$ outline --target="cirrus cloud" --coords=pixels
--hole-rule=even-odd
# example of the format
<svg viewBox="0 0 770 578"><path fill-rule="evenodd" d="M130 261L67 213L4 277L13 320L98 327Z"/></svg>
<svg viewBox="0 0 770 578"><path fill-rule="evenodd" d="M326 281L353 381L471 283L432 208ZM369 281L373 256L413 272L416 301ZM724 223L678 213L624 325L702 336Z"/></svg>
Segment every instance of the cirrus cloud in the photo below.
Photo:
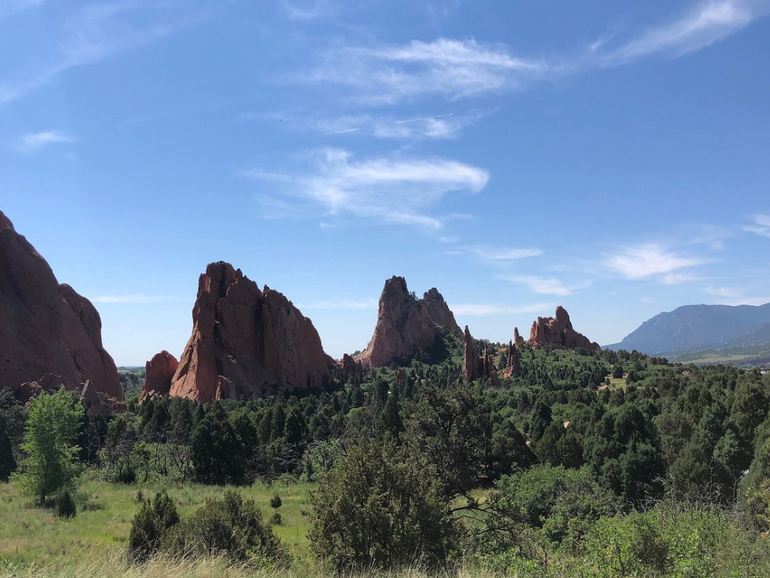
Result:
<svg viewBox="0 0 770 578"><path fill-rule="evenodd" d="M264 215L273 217L292 216L314 212L329 215L350 214L359 217L375 219L388 223L412 225L429 231L438 231L452 215L436 215L431 211L450 193L474 194L480 192L489 182L489 173L484 169L456 161L433 157L428 158L406 157L377 157L360 160L344 149L326 148L311 154L310 167L293 174L258 170L241 171L240 175L262 181L270 181L281 190L281 196L260 195L257 200L266 207L274 209Z"/></svg>
<svg viewBox="0 0 770 578"><path fill-rule="evenodd" d="M706 260L677 253L661 244L652 242L623 248L614 254L607 257L604 262L605 266L627 279L638 280L652 278L657 278L667 284L673 284L691 279L681 276L678 272L684 269L689 269L707 262Z"/></svg>

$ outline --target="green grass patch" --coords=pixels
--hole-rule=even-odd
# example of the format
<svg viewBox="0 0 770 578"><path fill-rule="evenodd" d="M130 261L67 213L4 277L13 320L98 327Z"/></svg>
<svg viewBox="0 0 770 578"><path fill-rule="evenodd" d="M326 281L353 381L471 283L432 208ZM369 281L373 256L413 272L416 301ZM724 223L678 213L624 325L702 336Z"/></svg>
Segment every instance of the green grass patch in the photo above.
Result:
<svg viewBox="0 0 770 578"><path fill-rule="evenodd" d="M191 484L180 485L156 483L125 485L90 479L82 480L78 493L78 515L72 519L59 519L53 511L39 508L12 483L0 485L0 576L9 568L41 566L74 567L92 562L95 556L105 559L123 554L133 517L139 508L136 497L140 489L146 499L165 488L176 503L181 517L188 516L209 498L221 497L226 487ZM236 488L244 497L254 499L262 510L265 520L270 520L274 511L269 501L276 493L281 497L282 505L278 510L282 518L282 524L272 526L276 534L295 559L309 559L308 538L311 484L303 483L285 483L280 481L270 485L262 483Z"/></svg>

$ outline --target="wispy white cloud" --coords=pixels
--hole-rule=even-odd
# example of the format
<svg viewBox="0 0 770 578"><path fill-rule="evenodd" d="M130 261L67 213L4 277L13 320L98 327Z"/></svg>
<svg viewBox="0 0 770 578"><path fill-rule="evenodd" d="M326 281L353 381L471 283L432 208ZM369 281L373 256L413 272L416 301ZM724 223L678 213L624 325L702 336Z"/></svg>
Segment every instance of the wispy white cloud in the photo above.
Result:
<svg viewBox="0 0 770 578"><path fill-rule="evenodd" d="M653 278L657 278L665 283L672 283L677 282L676 274L682 270L687 269L706 263L706 260L678 253L659 243L647 243L645 244L625 247L605 259L604 264L610 269L628 279L635 280Z"/></svg>
<svg viewBox="0 0 770 578"><path fill-rule="evenodd" d="M486 316L503 315L526 314L530 313L534 314L547 312L554 308L553 304L542 303L527 305L484 304L474 303L466 303L464 304L453 304L451 308L454 314L468 316Z"/></svg>
<svg viewBox="0 0 770 578"><path fill-rule="evenodd" d="M152 2L148 0L127 0L123 2L106 2L87 5L79 10L74 10L64 21L60 28L53 33L56 51L47 64L34 69L21 70L0 79L0 105L13 101L51 82L70 69L97 63L117 54L142 46L167 36L183 26L197 20L201 13L195 9L195 3L172 0L165 2Z"/></svg>
<svg viewBox="0 0 770 578"><path fill-rule="evenodd" d="M629 64L642 59L659 55L675 58L702 49L729 37L770 12L770 0L701 0L684 12L641 30L627 27L623 30L613 28L582 48L562 55L519 56L505 45L480 43L474 39L439 38L431 41L414 40L405 44L396 45L335 47L323 54L321 62L310 73L302 75L302 79L315 85L326 83L346 89L349 96L366 104L387 104L436 96L451 100L483 96L527 87L537 82L557 79L565 76Z"/></svg>
<svg viewBox="0 0 770 578"><path fill-rule="evenodd" d="M520 58L511 54L505 47L482 44L472 39L466 40L440 38L430 42L416 40L403 45L374 47L354 47L336 48L326 53L322 64L303 78L312 83L323 82L348 87L360 101L383 104L430 95L441 96L451 100L491 93L518 86L556 70L558 66L539 59Z"/></svg>
<svg viewBox="0 0 770 578"><path fill-rule="evenodd" d="M770 302L770 293L763 296L751 296L747 295L744 289L720 286L708 286L703 291L708 295L719 298L720 304L731 305L762 305Z"/></svg>
<svg viewBox="0 0 770 578"><path fill-rule="evenodd" d="M320 116L306 111L297 110L267 113L261 112L244 115L244 120L272 121L297 132L310 133L320 137L346 135L356 138L362 136L393 140L435 140L456 138L463 129L476 123L486 113L479 111L457 113L451 112L407 118L384 114L353 114Z"/></svg>
<svg viewBox="0 0 770 578"><path fill-rule="evenodd" d="M745 231L753 233L760 236L770 238L770 215L764 214L755 214L750 217L750 224L744 226L743 228Z"/></svg>
<svg viewBox="0 0 770 578"><path fill-rule="evenodd" d="M435 215L430 212L448 194L457 192L474 194L482 190L489 180L489 172L474 166L441 158L381 157L359 160L346 150L327 148L313 153L311 166L292 174L266 172L258 170L244 171L241 175L259 180L269 180L282 189L282 198L259 196L262 201L268 199L286 205L293 214L306 212L310 208L328 215L345 214L380 220L389 223L412 225L430 231L438 231L452 215Z"/></svg>
<svg viewBox="0 0 770 578"><path fill-rule="evenodd" d="M26 153L35 152L53 144L57 144L74 143L78 140L75 136L60 130L49 130L23 134L15 141L13 145L18 151Z"/></svg>
<svg viewBox="0 0 770 578"><path fill-rule="evenodd" d="M474 246L467 249L472 253L484 261L503 264L528 258L536 257L542 255L543 251L541 249L534 247L485 246Z"/></svg>
<svg viewBox="0 0 770 578"><path fill-rule="evenodd" d="M287 17L292 20L299 21L309 21L333 17L339 13L339 5L329 0L291 0L283 0L280 5Z"/></svg>
<svg viewBox="0 0 770 578"><path fill-rule="evenodd" d="M572 287L568 286L559 279L552 277L544 277L528 275L501 275L499 278L524 286L532 292L538 294L564 296L571 295L575 290L589 286L586 284L577 287Z"/></svg>
<svg viewBox="0 0 770 578"><path fill-rule="evenodd" d="M666 54L676 57L699 50L722 40L740 30L768 12L768 3L763 0L706 0L695 5L682 15L670 21L653 26L634 37L623 42L618 47L610 48L604 45L605 51L598 54L600 62L607 65L623 64L657 54Z"/></svg>

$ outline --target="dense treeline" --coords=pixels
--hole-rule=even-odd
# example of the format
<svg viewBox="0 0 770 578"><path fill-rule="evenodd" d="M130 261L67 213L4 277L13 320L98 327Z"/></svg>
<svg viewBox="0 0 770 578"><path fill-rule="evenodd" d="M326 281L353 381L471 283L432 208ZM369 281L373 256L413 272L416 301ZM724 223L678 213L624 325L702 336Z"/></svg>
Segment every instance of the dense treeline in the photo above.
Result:
<svg viewBox="0 0 770 578"><path fill-rule="evenodd" d="M576 568L584 563L609 575L676 573L683 559L707 572L744 563L748 551L758 562L754 539L770 529L770 377L758 371L718 367L697 369L634 353L605 351L594 353L544 349L524 352L521 376L462 384L458 343L449 341L447 360L430 366L416 360L406 367L381 369L344 376L327 391L199 405L184 399L151 399L109 419L82 417L77 439L80 460L116 483L140 483L155 479L239 485L286 476L323 483L318 486L310 540L317 555L337 571L416 564L429 568L444 568L464 557L493 570L541 574L553 571L555 558ZM25 410L6 395L0 397L0 477L28 459L22 448ZM747 545L720 558L713 554L729 542ZM273 544L270 532L254 521L261 544ZM181 527L205 527L208 519L203 514ZM141 515L146 523L152 506L147 502ZM494 359L501 369L506 363L503 352Z"/></svg>

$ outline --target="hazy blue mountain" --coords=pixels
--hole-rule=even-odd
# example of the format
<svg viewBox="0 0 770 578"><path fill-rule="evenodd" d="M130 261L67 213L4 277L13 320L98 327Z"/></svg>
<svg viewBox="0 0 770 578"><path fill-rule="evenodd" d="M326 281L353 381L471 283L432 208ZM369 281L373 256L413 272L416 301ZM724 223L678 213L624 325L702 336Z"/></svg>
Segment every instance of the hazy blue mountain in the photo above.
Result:
<svg viewBox="0 0 770 578"><path fill-rule="evenodd" d="M770 303L759 306L695 305L683 306L672 311L659 314L648 320L618 343L606 346L611 349L637 350L644 353L655 355L668 355L686 352L770 342Z"/></svg>

